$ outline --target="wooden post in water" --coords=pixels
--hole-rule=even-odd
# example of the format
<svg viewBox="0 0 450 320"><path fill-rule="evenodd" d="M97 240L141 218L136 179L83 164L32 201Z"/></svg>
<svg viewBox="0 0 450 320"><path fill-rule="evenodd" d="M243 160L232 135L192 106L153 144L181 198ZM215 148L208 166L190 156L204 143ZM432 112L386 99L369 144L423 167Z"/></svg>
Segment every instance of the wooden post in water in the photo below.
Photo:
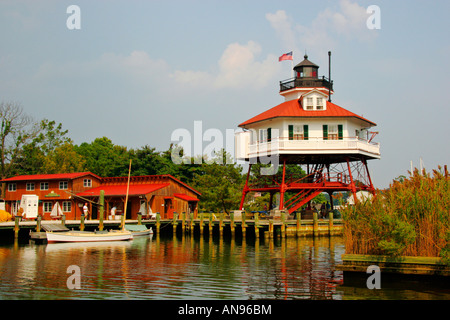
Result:
<svg viewBox="0 0 450 320"><path fill-rule="evenodd" d="M219 218L219 232L221 239L223 235L223 224L224 212L221 212Z"/></svg>
<svg viewBox="0 0 450 320"><path fill-rule="evenodd" d="M158 236L160 232L160 214L158 211L156 214L156 232Z"/></svg>
<svg viewBox="0 0 450 320"><path fill-rule="evenodd" d="M39 215L38 214L36 221L36 232L40 232L41 228L41 223L42 217Z"/></svg>
<svg viewBox="0 0 450 320"><path fill-rule="evenodd" d="M255 237L258 238L259 238L259 214L260 213L256 212L254 218L254 225Z"/></svg>
<svg viewBox="0 0 450 320"><path fill-rule="evenodd" d="M64 227L65 226L66 216L67 215L63 214L61 216L61 223Z"/></svg>
<svg viewBox="0 0 450 320"><path fill-rule="evenodd" d="M137 214L138 225L142 225L142 214L143 213L139 212Z"/></svg>
<svg viewBox="0 0 450 320"><path fill-rule="evenodd" d="M104 228L103 220L104 218L104 190L100 190L99 199L99 229L101 232Z"/></svg>
<svg viewBox="0 0 450 320"><path fill-rule="evenodd" d="M231 232L231 236L234 240L235 232L234 215L234 211L231 211L230 214L230 226Z"/></svg>
<svg viewBox="0 0 450 320"><path fill-rule="evenodd" d="M245 210L243 210L241 211L242 223L241 227L242 229L242 237L245 238L246 234L246 214Z"/></svg>
<svg viewBox="0 0 450 320"><path fill-rule="evenodd" d="M173 214L173 223L172 221L173 227L173 234L174 236L176 235L177 223L178 215L175 211Z"/></svg>
<svg viewBox="0 0 450 320"><path fill-rule="evenodd" d="M14 235L15 239L18 239L18 236L20 228L19 225L21 217L19 216L15 216L15 220Z"/></svg>
<svg viewBox="0 0 450 320"><path fill-rule="evenodd" d="M272 218L270 221L269 219L269 231L268 229L269 234L269 238L273 238L274 236L273 220Z"/></svg>
<svg viewBox="0 0 450 320"><path fill-rule="evenodd" d="M319 232L318 219L318 215L317 210L314 210L313 215L313 230L314 236L319 236Z"/></svg>
<svg viewBox="0 0 450 320"><path fill-rule="evenodd" d="M297 211L296 216L297 223L296 224L296 234L298 238L301 234L301 212Z"/></svg>
<svg viewBox="0 0 450 320"><path fill-rule="evenodd" d="M190 212L190 233L192 237L194 230L194 212Z"/></svg>
<svg viewBox="0 0 450 320"><path fill-rule="evenodd" d="M182 212L182 228L181 226L182 231L182 235L186 234L185 233L186 225L186 212Z"/></svg>
<svg viewBox="0 0 450 320"><path fill-rule="evenodd" d="M213 213L214 212L210 211L209 222L209 235L212 236L213 230Z"/></svg>
<svg viewBox="0 0 450 320"><path fill-rule="evenodd" d="M200 230L200 235L203 235L204 229L204 221L203 223L204 217L204 213L202 212L200 212L200 226L199 224Z"/></svg>
<svg viewBox="0 0 450 320"><path fill-rule="evenodd" d="M329 211L328 215L329 217L329 235L331 236L334 234L333 217L334 219L333 215L333 211Z"/></svg>
<svg viewBox="0 0 450 320"><path fill-rule="evenodd" d="M85 225L84 226L85 218L84 213L82 213L80 219L80 231L84 231Z"/></svg>
<svg viewBox="0 0 450 320"><path fill-rule="evenodd" d="M281 218L281 236L283 239L286 235L286 217L285 210L281 210L280 212Z"/></svg>

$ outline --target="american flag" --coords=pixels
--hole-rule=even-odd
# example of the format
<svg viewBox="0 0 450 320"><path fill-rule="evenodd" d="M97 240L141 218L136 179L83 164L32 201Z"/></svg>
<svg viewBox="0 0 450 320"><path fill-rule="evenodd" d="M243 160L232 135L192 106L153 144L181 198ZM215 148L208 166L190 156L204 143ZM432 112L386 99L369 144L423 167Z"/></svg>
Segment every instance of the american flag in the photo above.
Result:
<svg viewBox="0 0 450 320"><path fill-rule="evenodd" d="M293 55L292 51L287 53L286 53L279 57L279 63L280 61L289 60L293 60Z"/></svg>

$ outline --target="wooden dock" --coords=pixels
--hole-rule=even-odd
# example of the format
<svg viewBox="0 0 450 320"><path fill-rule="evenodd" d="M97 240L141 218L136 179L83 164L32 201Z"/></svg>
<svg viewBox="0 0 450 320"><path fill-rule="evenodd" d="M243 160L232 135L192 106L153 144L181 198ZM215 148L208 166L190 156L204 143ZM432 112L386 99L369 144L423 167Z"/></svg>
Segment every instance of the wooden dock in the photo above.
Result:
<svg viewBox="0 0 450 320"><path fill-rule="evenodd" d="M192 215L174 213L173 219L160 219L160 215L156 214L156 219L145 219L138 216L138 220L126 220L125 224L140 224L152 227L156 235L169 233L176 234L210 234L229 235L234 237L237 233L245 237L249 234L257 238L262 237L273 238L278 237L327 236L342 235L343 223L341 219L318 219L316 214L312 219L285 219L283 215L277 217L261 218L257 215L253 216L241 215L235 217L234 214L227 215L219 213L199 213L195 220ZM55 221L43 220L21 221L18 216L14 221L0 223L0 230L13 230L16 238L21 233L27 232L37 239L42 239L45 229L61 227L66 229L83 230L87 229L91 230L116 229L120 228L121 220L67 220L63 219Z"/></svg>

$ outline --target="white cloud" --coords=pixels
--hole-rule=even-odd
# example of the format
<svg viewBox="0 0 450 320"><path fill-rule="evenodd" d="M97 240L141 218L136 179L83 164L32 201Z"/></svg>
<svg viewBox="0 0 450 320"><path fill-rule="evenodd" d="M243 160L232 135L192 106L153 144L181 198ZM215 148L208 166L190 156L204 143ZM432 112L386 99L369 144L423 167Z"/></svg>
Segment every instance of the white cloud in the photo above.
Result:
<svg viewBox="0 0 450 320"><path fill-rule="evenodd" d="M339 37L343 37L348 41L370 42L377 36L377 32L373 30L369 30L366 25L366 21L369 16L365 8L349 0L340 0L338 8L326 8L322 11L318 13L309 26L301 23L294 23L284 10L279 10L275 14L267 13L266 17L281 39L282 43L285 48L290 48L296 52L304 52L304 50L318 52L325 52L337 45Z"/></svg>
<svg viewBox="0 0 450 320"><path fill-rule="evenodd" d="M275 14L269 13L266 14L266 18L270 23L273 29L277 32L278 36L282 39L282 42L286 50L291 50L298 49L296 47L297 39L297 35L293 27L293 23L284 10L278 10Z"/></svg>
<svg viewBox="0 0 450 320"><path fill-rule="evenodd" d="M262 50L261 46L257 43L251 40L247 44L243 45L236 43L228 45L218 62L218 72L186 71L174 71L171 76L179 83L188 84L192 86L202 85L213 89L246 87L259 88L263 87L271 82L274 76L279 70L278 61L276 55L270 54L262 61L258 60L258 56Z"/></svg>

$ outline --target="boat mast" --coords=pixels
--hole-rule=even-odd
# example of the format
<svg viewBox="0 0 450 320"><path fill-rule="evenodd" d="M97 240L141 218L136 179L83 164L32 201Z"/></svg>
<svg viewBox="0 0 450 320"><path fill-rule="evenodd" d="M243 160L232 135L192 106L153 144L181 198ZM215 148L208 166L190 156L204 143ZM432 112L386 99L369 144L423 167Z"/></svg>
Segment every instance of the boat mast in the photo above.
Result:
<svg viewBox="0 0 450 320"><path fill-rule="evenodd" d="M128 178L127 186L126 197L124 209L124 212L122 216L122 230L125 230L125 219L127 211L127 207L129 191L130 178L131 170L131 166L132 160L130 159L129 169Z"/></svg>

